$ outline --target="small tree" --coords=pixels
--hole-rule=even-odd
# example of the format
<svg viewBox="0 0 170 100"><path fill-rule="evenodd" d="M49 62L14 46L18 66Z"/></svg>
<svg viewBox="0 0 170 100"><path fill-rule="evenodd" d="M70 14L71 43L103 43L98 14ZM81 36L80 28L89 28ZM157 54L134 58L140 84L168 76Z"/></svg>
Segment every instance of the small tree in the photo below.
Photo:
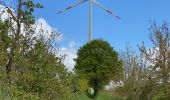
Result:
<svg viewBox="0 0 170 100"><path fill-rule="evenodd" d="M28 98L33 100L42 99L50 100L54 98L58 100L66 100L69 98L74 96L73 92L71 87L72 73L67 70L62 62L61 63L62 58L56 56L57 51L56 43L55 39L59 36L58 32L52 32L48 39L43 36L32 36L36 34L35 30L34 25L35 20L33 14L35 8L39 8L43 7L39 4L34 4L33 0L15 0L19 4L16 6L17 10L13 10L7 6L3 9L9 14L9 18L4 21L0 20L0 99L4 100L5 99L22 99L27 100ZM43 27L40 31L43 31Z"/></svg>
<svg viewBox="0 0 170 100"><path fill-rule="evenodd" d="M149 78L158 82L156 82L157 86L155 91L154 89L154 92L159 94L156 95L160 95L163 99L169 99L170 91L168 87L170 87L169 83L170 73L170 37L169 24L166 22L165 21L162 25L158 25L155 23L153 23L150 27L149 39L150 39L153 46L151 49L147 49L144 44L139 48L142 54L147 61L152 64L151 68L149 69L151 70L153 75ZM159 91L160 93L158 93Z"/></svg>
<svg viewBox="0 0 170 100"><path fill-rule="evenodd" d="M2 32L6 39L6 40L2 42L7 43L3 45L6 45L4 49L6 51L7 55L7 61L5 66L6 68L6 72L8 75L9 83L11 83L12 79L13 79L11 73L16 69L20 69L21 65L19 66L17 66L17 64L21 64L22 61L19 61L20 57L24 55L26 51L28 51L33 44L32 44L33 42L32 35L35 34L34 30L32 27L32 26L35 22L35 17L34 19L33 13L35 8L42 8L43 6L38 3L37 4L35 3L31 0L16 0L17 6L16 4L16 9L13 9L9 7L4 5L4 12L7 12L9 18L6 19L6 21L8 25L8 29L6 31ZM2 38L4 38L3 36ZM16 73L18 73L17 71Z"/></svg>
<svg viewBox="0 0 170 100"><path fill-rule="evenodd" d="M93 87L94 91L94 95L91 97L93 98L95 97L100 89L112 79L116 72L117 71L121 71L122 67L122 63L119 59L118 57L118 53L115 51L113 49L106 41L100 40L93 40L85 45L79 49L77 54L78 56L76 60L75 58L76 63L75 70L77 74L81 76L86 78L87 79L89 83L88 83L90 87Z"/></svg>

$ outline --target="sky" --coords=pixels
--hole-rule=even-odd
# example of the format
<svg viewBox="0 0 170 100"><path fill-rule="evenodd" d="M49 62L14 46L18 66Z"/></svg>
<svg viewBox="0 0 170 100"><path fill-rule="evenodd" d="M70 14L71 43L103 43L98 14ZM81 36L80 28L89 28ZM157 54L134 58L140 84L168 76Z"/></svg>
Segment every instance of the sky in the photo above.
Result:
<svg viewBox="0 0 170 100"><path fill-rule="evenodd" d="M153 21L155 21L159 24L160 24L164 21L170 22L170 0L96 0L117 15L121 17L121 20L118 20L99 7L93 4L93 26L92 31L93 29L93 34L92 38L95 39L102 39L108 41L116 50L123 49L124 49L127 43L129 43L133 48L137 49L137 44L141 44L143 40L148 47L151 47L151 43L149 42L148 35L149 32L148 29L150 25ZM62 34L64 38L63 37L62 45L66 46L71 42L75 42L78 47L83 45L87 43L88 39L88 2L86 2L69 10L68 11L58 15L59 14L55 14L62 9L67 7L72 4L80 0L36 0L36 1L41 3L44 5L44 9L38 10L37 9L35 14L37 18L42 17L53 27L54 27L59 30Z"/></svg>
<svg viewBox="0 0 170 100"><path fill-rule="evenodd" d="M95 0L110 10L115 14L121 17L121 21L117 19L99 7L93 4L93 18L92 39L102 39L110 43L111 46L116 50L120 50L125 49L126 45L128 44L136 50L138 49L136 45L140 45L144 41L146 46L151 49L152 45L148 38L149 28L150 24L154 21L160 25L164 20L170 23L170 0ZM88 42L88 2L84 2L84 3L71 9L66 12L59 14L55 14L59 11L80 0L35 0L35 2L38 2L44 5L44 9L36 9L34 14L37 20L43 21L50 30L53 29L58 31L62 33L62 38L60 42L59 42L61 50L64 50L59 53L65 53L69 55L64 62L69 66L71 66L71 70L73 68L75 63L72 58L78 57L76 55L77 49Z"/></svg>

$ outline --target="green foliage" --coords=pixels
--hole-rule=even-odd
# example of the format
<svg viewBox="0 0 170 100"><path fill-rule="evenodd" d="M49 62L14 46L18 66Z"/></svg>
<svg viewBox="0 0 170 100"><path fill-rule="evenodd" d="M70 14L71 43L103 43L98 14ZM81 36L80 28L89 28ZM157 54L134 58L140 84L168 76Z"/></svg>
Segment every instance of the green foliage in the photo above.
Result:
<svg viewBox="0 0 170 100"><path fill-rule="evenodd" d="M18 14L18 16L20 12L21 14L20 13L21 17L20 15L21 19L21 22L25 23L27 25L36 23L35 22L35 20L33 14L35 8L43 8L43 5L42 5L38 3L34 3L33 0L23 1L25 0L19 0L18 3L19 1L19 5L17 6L21 6L19 9Z"/></svg>
<svg viewBox="0 0 170 100"><path fill-rule="evenodd" d="M32 27L34 23L34 17L32 14L35 7L41 8L42 6L39 4L34 4L33 1L29 0L26 3L22 0L18 0L18 11L16 16L12 16L13 14L10 9L7 9L9 14L13 17L11 17L5 21L0 21L0 99L15 100L41 100L39 99L46 100L56 99L59 100L66 100L71 97L77 96L73 93L72 86L71 82L73 77L72 73L67 70L61 60L63 59L56 56L56 47L54 47L54 40L56 35L51 35L47 41L44 37L31 38L35 31ZM23 25L24 30L23 30L25 34L21 33L21 25ZM12 27L14 24L17 28ZM54 34L58 34L59 33L51 32ZM13 20L14 22L10 21Z"/></svg>
<svg viewBox="0 0 170 100"><path fill-rule="evenodd" d="M166 22L159 26L155 23L150 27L150 32L149 37L151 41L153 44L153 48L151 49L147 49L144 45L138 48L140 49L141 55L134 55L136 54L132 52L134 51L127 48L126 49L126 53L125 51L122 58L124 66L124 77L123 81L124 85L116 88L114 92L120 96L124 97L127 100L169 100L170 98L169 75L170 71L169 70L170 61L169 63L170 55L169 47L170 41L170 36L169 27L167 23Z"/></svg>
<svg viewBox="0 0 170 100"><path fill-rule="evenodd" d="M97 95L95 100L125 100L123 98L116 96L114 96L110 93L105 92L107 91L102 91L101 93L100 91L98 95ZM95 99L88 98L88 96L84 94L82 94L77 98L74 100L93 100Z"/></svg>
<svg viewBox="0 0 170 100"><path fill-rule="evenodd" d="M58 99L63 100L67 99L71 97L74 97L71 86L72 74L71 72L68 72L64 65L61 62L61 58L56 57L55 53L50 50L53 48L49 49L49 44L46 42L41 38L33 42L37 42L33 45L30 45L29 50L24 51L23 50L22 55L15 55L15 60L14 58L12 69L10 70L10 74L6 73L5 68L6 68L6 64L8 61L8 55L11 55L10 54L9 50L7 53L7 48L9 48L8 41L14 38L12 38L7 34L7 30L2 32L4 34L0 34L0 39L1 39L0 43L2 48L0 48L1 49L0 54L0 85L0 98L5 99L30 100L30 99L35 100L44 99L42 98L50 99L50 100L54 98ZM3 24L6 22L1 22L0 26L4 28L4 30L7 24ZM21 37L26 41L23 41L27 43L27 42L25 38L27 37ZM23 48L23 45L20 45L20 48ZM10 84L8 83L11 82Z"/></svg>
<svg viewBox="0 0 170 100"><path fill-rule="evenodd" d="M64 93L64 89L69 88L63 84L69 83L63 79L68 79L68 75L67 71L62 63L59 62L60 59L54 55L50 52L48 50L45 44L40 40L38 40L33 49L25 55L26 59L25 58L24 70L20 76L22 77L17 82L16 84L20 86L23 90L39 95L39 97L48 97L49 99L54 97L61 96L68 93ZM61 91L55 92L53 92L59 89ZM22 61L24 61L23 58Z"/></svg>
<svg viewBox="0 0 170 100"><path fill-rule="evenodd" d="M121 67L121 62L118 58L118 53L115 51L113 49L106 41L100 40L93 40L85 45L79 49L77 54L79 58L75 59L76 63L75 70L77 74L81 76L86 78L88 80L89 84L89 86L94 88L95 94L97 93L99 89L100 89L111 80L113 79L113 77L118 70L121 74L122 65Z"/></svg>
<svg viewBox="0 0 170 100"><path fill-rule="evenodd" d="M4 66L4 62L7 58L7 54L5 49L8 47L10 42L11 42L9 37L7 33L9 29L9 25L8 21L2 22L0 19L0 60L1 58L0 63L0 68L3 64Z"/></svg>
<svg viewBox="0 0 170 100"><path fill-rule="evenodd" d="M78 81L79 85L79 89L81 93L82 93L88 89L89 87L88 80L84 79L79 79L79 83Z"/></svg>

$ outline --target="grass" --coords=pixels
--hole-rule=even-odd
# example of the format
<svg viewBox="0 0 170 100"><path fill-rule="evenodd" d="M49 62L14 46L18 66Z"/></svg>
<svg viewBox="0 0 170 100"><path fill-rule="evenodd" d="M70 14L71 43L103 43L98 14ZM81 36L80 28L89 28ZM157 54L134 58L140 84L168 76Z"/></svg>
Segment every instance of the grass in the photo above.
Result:
<svg viewBox="0 0 170 100"><path fill-rule="evenodd" d="M101 92L97 95L96 100L124 100L120 97L117 97L112 95L112 94L104 92ZM85 95L87 94L83 94L79 96L78 100L94 100L89 98Z"/></svg>

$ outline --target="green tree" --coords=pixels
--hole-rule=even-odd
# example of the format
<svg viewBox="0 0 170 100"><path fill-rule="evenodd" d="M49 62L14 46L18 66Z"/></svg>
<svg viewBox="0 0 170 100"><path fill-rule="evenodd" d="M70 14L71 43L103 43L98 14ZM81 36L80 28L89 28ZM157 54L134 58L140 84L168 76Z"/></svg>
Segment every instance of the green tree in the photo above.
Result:
<svg viewBox="0 0 170 100"><path fill-rule="evenodd" d="M69 98L74 96L72 91L71 82L73 74L67 70L62 62L61 63L62 58L56 56L56 50L57 48L55 44L55 40L58 35L58 32L52 32L48 39L44 36L38 36L35 38L31 37L35 34L35 30L33 27L35 20L33 14L35 8L39 8L43 7L39 4L35 4L32 0L16 0L18 4L16 7L18 9L15 11L11 10L11 8L7 7L4 9L10 14L9 18L4 21L0 21L0 99L4 100L5 99L9 100L13 99L22 100L35 100L40 99L49 100L53 99L62 100L66 100ZM1 94L3 95L1 99Z"/></svg>
<svg viewBox="0 0 170 100"><path fill-rule="evenodd" d="M78 56L76 60L75 58L76 63L75 68L74 67L76 73L81 76L87 79L90 87L92 87L94 90L94 95L91 97L93 98L95 97L100 89L110 81L114 78L113 77L118 70L121 74L122 64L121 60L119 60L118 55L119 54L115 51L113 49L106 41L100 40L93 40L85 45L79 49L77 54Z"/></svg>
<svg viewBox="0 0 170 100"><path fill-rule="evenodd" d="M166 22L165 22L161 25L159 25L154 22L150 27L149 30L150 28L149 34L149 38L153 46L151 49L147 49L144 44L139 48L144 58L145 59L150 63L153 65L150 67L151 73L150 79L153 80L155 85L154 85L156 90L150 90L152 94L152 97L158 98L159 96L155 96L159 94L161 99L168 100L170 97L170 89L166 87L170 87L170 81L169 83L170 73L170 39L169 24Z"/></svg>
<svg viewBox="0 0 170 100"><path fill-rule="evenodd" d="M9 25L8 21L4 21L0 20L0 99L4 99L3 98L5 94L4 95L5 90L1 87L4 87L4 83L6 80L6 72L3 70L5 69L4 66L6 63L8 56L7 51L6 53L6 49L10 42L10 38L9 37L6 33L7 33L9 29Z"/></svg>
<svg viewBox="0 0 170 100"><path fill-rule="evenodd" d="M160 26L155 23L154 23L150 26L149 37L153 46L151 49L147 48L144 44L141 46L139 48L141 54L139 55L135 55L135 53L128 47L124 53L123 51L121 58L123 62L124 70L124 77L123 86L119 87L116 88L115 92L121 96L128 100L169 100L170 96L170 92L169 77L170 73L169 68L170 60L170 36L169 27L167 22L165 22Z"/></svg>
<svg viewBox="0 0 170 100"><path fill-rule="evenodd" d="M72 91L71 88L71 73L69 73L61 61L60 62L61 58L56 57L55 55L56 54L50 51L50 50L44 41L45 40L39 39L41 40L37 40L34 48L24 56L23 65L24 66L22 74L21 73L19 80L15 83L21 88L19 89L24 91L27 93L37 94L39 98L43 99L44 98L51 100L51 99L55 98L60 100L65 99L66 99L70 96L71 96Z"/></svg>
<svg viewBox="0 0 170 100"><path fill-rule="evenodd" d="M35 33L33 28L32 27L35 21L33 14L34 8L42 8L42 7L39 3L35 4L32 0L26 0L28 1L22 0L16 0L17 4L16 9L13 9L9 7L4 4L3 6L5 6L3 10L4 10L4 13L8 13L8 18L3 21L1 20L0 30L1 52L2 56L0 61L2 62L3 61L3 65L2 63L1 67L5 67L5 70L8 77L8 82L11 83L15 79L11 76L17 76L12 74L20 73L22 68L22 59L26 52L30 49L33 44L33 42L32 35ZM3 60L4 58L6 60Z"/></svg>
<svg viewBox="0 0 170 100"><path fill-rule="evenodd" d="M150 93L154 87L154 82L151 77L152 75L151 71L148 69L150 68L149 65L143 57L142 55L136 54L134 50L128 45L127 46L124 51L119 54L122 56L120 56L123 62L123 65L124 77L122 82L125 83L121 86L116 87L114 93L119 95L119 96L123 97L127 100L150 100Z"/></svg>

